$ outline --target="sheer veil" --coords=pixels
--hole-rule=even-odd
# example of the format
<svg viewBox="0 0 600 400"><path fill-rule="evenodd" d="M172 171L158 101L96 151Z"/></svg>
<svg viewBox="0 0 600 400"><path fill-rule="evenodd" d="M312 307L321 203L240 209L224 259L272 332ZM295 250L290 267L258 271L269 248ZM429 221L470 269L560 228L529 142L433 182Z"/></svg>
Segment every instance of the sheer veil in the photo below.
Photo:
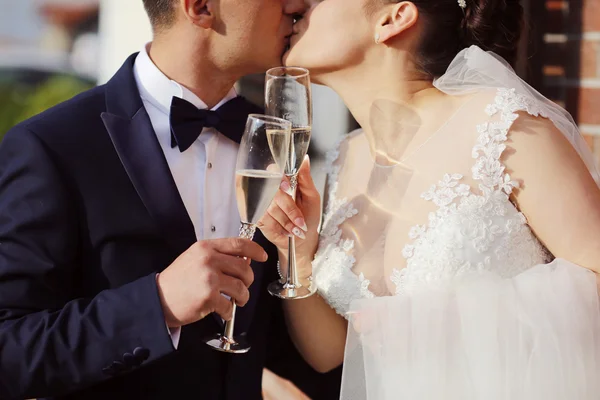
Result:
<svg viewBox="0 0 600 400"><path fill-rule="evenodd" d="M530 106L542 116L551 120L558 129L562 132L579 154L598 184L600 176L591 151L579 131L571 115L564 109L544 96L520 78L505 60L492 52L486 52L477 46L472 46L461 51L455 58L444 75L434 80L434 86L443 92L452 95L460 95L492 88L500 88L515 89L515 91L528 97L531 102Z"/></svg>

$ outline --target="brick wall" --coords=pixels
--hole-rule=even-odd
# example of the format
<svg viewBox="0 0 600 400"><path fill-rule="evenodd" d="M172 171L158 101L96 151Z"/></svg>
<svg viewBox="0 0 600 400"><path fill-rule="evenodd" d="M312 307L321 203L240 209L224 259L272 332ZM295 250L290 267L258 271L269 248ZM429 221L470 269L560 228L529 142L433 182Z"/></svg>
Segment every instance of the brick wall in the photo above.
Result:
<svg viewBox="0 0 600 400"><path fill-rule="evenodd" d="M529 51L530 61L527 71L528 80L545 95L563 106L573 115L588 143L593 150L600 166L600 0L530 0L530 21L534 31L529 39L530 45Z"/></svg>

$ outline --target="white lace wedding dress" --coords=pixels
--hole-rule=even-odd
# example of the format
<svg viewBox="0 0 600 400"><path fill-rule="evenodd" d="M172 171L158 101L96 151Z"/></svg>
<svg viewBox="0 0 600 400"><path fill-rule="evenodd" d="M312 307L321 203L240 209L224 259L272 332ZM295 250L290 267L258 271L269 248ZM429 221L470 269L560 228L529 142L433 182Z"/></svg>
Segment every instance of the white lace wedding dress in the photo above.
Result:
<svg viewBox="0 0 600 400"><path fill-rule="evenodd" d="M399 130L386 149L404 155L399 163L381 163L370 154L369 139L360 130L348 135L329 156L328 196L319 248L313 266L313 276L321 295L337 312L349 320L341 399L508 400L565 400L600 399L600 315L595 275L562 259L555 260L531 231L526 218L511 201L511 193L524 183L507 172L503 161L509 156L511 128L518 118L548 118L566 135L595 175L596 171L570 117L519 80L503 61L474 47L461 52L445 76L435 82L439 89L456 97L456 107L441 113L439 124L424 122L400 107L401 121L383 121L385 127ZM418 141L413 128L431 125L430 133ZM495 81L483 83L485 74Z"/></svg>

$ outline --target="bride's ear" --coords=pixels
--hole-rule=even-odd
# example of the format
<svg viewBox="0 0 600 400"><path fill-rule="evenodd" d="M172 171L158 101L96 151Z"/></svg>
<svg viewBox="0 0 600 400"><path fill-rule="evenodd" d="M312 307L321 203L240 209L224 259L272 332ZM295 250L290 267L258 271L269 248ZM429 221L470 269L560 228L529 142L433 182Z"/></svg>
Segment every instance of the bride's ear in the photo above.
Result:
<svg viewBox="0 0 600 400"><path fill-rule="evenodd" d="M375 36L376 43L384 43L396 37L409 29L417 22L419 14L416 6L412 2L404 1L389 8L383 16L378 21Z"/></svg>

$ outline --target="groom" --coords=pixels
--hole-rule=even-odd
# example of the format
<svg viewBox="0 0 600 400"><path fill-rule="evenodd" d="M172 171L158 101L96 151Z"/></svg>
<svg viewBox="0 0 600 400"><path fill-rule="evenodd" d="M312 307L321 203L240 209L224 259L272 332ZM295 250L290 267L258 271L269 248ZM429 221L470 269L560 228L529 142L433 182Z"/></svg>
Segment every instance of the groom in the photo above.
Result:
<svg viewBox="0 0 600 400"><path fill-rule="evenodd" d="M261 373L265 366L293 380L313 398L336 398L339 384L336 375L317 375L302 362L287 336L280 303L268 295L265 285L275 279L276 251L259 234L254 242L237 239L239 220L233 189L236 153L247 115L261 110L237 96L232 86L241 76L279 65L296 14L304 12L304 0L143 0L155 33L153 42L129 58L109 82L18 125L8 133L0 148L0 398L127 399L261 399ZM231 318L231 307L223 293L238 300L236 335L246 334L253 349L245 355L228 355L209 348L202 340L223 330L223 319Z"/></svg>

